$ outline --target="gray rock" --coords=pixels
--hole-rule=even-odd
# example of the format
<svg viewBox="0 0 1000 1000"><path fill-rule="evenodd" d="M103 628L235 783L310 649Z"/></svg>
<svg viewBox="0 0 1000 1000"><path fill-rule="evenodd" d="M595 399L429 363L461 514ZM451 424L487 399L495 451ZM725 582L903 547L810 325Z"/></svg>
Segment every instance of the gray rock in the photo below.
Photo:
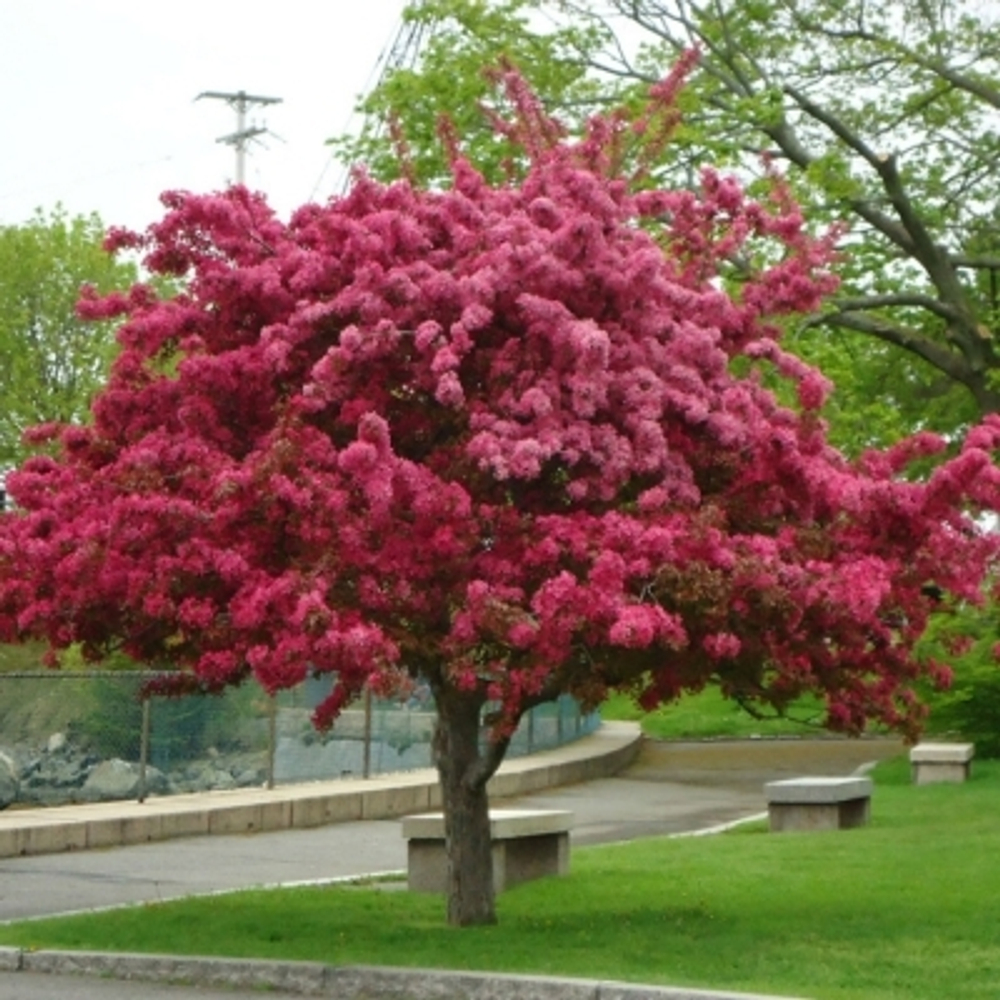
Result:
<svg viewBox="0 0 1000 1000"><path fill-rule="evenodd" d="M14 759L5 753L0 752L0 809L5 808L18 800L19 794L19 781L17 767Z"/></svg>
<svg viewBox="0 0 1000 1000"><path fill-rule="evenodd" d="M140 790L140 770L138 765L115 758L96 765L90 772L81 790L81 797L89 801L102 801L128 799L138 797Z"/></svg>
<svg viewBox="0 0 1000 1000"><path fill-rule="evenodd" d="M227 771L215 770L211 774L206 776L209 782L207 790L227 790L237 788L237 783L233 776Z"/></svg>
<svg viewBox="0 0 1000 1000"><path fill-rule="evenodd" d="M147 766L146 773L146 794L166 795L169 791L169 782L166 775L158 769L151 766Z"/></svg>
<svg viewBox="0 0 1000 1000"><path fill-rule="evenodd" d="M46 745L46 749L48 753L57 753L63 750L67 747L67 738L65 733L57 732L50 735Z"/></svg>
<svg viewBox="0 0 1000 1000"><path fill-rule="evenodd" d="M18 803L29 806L40 806L44 807L65 805L80 801L79 789L71 788L55 788L48 786L43 786L36 788L26 788L22 785Z"/></svg>
<svg viewBox="0 0 1000 1000"><path fill-rule="evenodd" d="M178 791L189 792L202 792L214 790L232 789L237 787L237 782L229 771L222 769L217 762L199 761L189 765L179 773L171 775L170 782L171 786Z"/></svg>
<svg viewBox="0 0 1000 1000"><path fill-rule="evenodd" d="M24 772L22 784L27 789L43 788L50 789L73 789L82 786L86 779L89 768L84 758L76 756L46 755L38 760L37 765Z"/></svg>

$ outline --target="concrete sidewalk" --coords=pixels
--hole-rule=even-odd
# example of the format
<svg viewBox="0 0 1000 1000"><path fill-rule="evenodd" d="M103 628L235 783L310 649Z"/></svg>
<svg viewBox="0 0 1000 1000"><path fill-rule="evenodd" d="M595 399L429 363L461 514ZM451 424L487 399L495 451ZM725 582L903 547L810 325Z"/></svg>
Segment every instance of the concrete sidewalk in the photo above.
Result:
<svg viewBox="0 0 1000 1000"><path fill-rule="evenodd" d="M199 820L198 830L214 835L152 839L111 850L73 850L0 859L0 921L267 885L316 882L405 868L406 850L396 810L435 808L432 774L381 779L196 796L209 819ZM568 747L505 764L492 789L495 805L566 809L574 812L573 846L661 834L698 832L756 814L764 810L763 781L803 774L848 774L863 764L903 751L899 741L792 740L703 743L641 742L635 725L606 723L599 732ZM303 994L352 998L519 1000L722 1000L735 994L652 988L607 983L396 969L340 969L309 963L236 962L208 959L0 950L0 987L0 996L20 999L85 996L67 988L85 982L89 991L97 981L78 979L78 974L195 983L176 994L177 1000L207 1000L223 989L236 989L233 1000L267 987L276 999ZM56 828L75 831L81 847L96 846L118 809L120 829L137 829L146 813L172 817L167 800L25 811L0 816L5 830L39 830L43 819L49 822L48 844L54 844ZM361 796L351 808L363 818L326 825L293 825L298 802L298 818L334 815L341 795ZM293 821L276 829L263 828L274 816ZM182 803L178 814L190 815L196 803ZM177 829L162 820L149 829ZM120 996L108 982L108 998Z"/></svg>

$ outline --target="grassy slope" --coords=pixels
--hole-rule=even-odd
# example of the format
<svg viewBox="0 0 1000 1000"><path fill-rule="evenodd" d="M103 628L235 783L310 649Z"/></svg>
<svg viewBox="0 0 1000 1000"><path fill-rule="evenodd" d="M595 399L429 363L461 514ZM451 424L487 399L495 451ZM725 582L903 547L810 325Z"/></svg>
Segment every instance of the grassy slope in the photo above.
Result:
<svg viewBox="0 0 1000 1000"><path fill-rule="evenodd" d="M79 713L79 688L72 682L64 682L55 677L50 680L15 678L5 679L5 674L46 671L40 660L45 647L40 644L10 645L0 644L0 744L21 741L43 741L53 732L64 731Z"/></svg>
<svg viewBox="0 0 1000 1000"><path fill-rule="evenodd" d="M805 736L822 734L823 709L818 702L803 700L789 712L790 718L757 720L732 700L724 698L717 688L708 688L699 694L686 696L653 712L645 713L628 695L614 694L601 707L602 719L640 721L645 734L662 739L739 738L793 735Z"/></svg>

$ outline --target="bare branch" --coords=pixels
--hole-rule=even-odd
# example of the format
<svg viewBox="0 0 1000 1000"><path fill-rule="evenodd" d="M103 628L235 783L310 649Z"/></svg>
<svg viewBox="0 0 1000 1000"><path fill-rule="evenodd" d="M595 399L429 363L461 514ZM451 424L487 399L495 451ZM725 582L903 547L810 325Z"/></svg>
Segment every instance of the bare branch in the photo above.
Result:
<svg viewBox="0 0 1000 1000"><path fill-rule="evenodd" d="M843 120L819 105L798 88L786 84L783 88L784 93L788 96L810 117L822 124L847 146L878 170L885 156L870 148L859 135L847 127Z"/></svg>

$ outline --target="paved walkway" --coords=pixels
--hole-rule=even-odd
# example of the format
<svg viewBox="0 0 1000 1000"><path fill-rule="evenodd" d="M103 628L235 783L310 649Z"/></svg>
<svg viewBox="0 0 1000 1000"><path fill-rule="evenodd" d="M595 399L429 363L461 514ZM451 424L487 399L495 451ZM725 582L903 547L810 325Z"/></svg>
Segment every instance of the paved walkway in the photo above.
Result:
<svg viewBox="0 0 1000 1000"><path fill-rule="evenodd" d="M0 921L262 885L289 884L404 869L406 852L398 818L340 823L322 827L242 834L190 837L105 850L87 850L0 859ZM798 775L846 775L867 763L902 752L902 745L896 740L849 741L822 739L699 743L644 742L635 761L618 775L546 789L513 799L495 800L495 805L567 809L575 814L572 844L579 845L664 834L698 831L760 813L765 807L762 785L768 780ZM11 998L88 996L82 992L60 992L62 977L42 976L38 986L51 992L26 992L39 977L24 972L0 973L0 996ZM194 991L163 996L214 1000L214 992ZM92 996L118 996L112 988ZM520 985L510 996L528 996ZM690 990L674 996L697 997ZM226 993L230 1000L239 1000L239 993ZM267 994L281 1000L282 993Z"/></svg>

